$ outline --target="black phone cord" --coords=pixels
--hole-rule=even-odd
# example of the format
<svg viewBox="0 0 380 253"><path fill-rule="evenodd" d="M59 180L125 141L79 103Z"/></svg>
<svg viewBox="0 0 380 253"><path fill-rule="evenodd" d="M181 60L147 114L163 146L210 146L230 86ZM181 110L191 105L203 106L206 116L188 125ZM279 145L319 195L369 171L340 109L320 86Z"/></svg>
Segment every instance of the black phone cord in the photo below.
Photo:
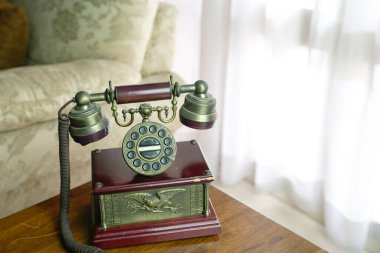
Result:
<svg viewBox="0 0 380 253"><path fill-rule="evenodd" d="M58 123L59 145L60 173L61 180L60 187L60 209L59 216L60 234L63 245L69 252L78 253L100 253L104 252L102 249L92 246L81 244L75 241L72 234L70 227L68 216L70 203L70 170L69 147L69 120L67 115L62 112L65 107L73 101L69 100L61 109L58 114Z"/></svg>

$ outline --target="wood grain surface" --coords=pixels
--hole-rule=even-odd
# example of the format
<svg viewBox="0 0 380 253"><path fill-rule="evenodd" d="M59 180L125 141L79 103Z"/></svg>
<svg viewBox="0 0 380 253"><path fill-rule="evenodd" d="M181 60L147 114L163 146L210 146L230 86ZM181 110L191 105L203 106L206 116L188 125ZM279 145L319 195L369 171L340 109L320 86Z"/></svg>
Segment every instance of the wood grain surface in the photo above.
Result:
<svg viewBox="0 0 380 253"><path fill-rule="evenodd" d="M176 252L254 252L295 253L299 252L306 253L319 253L324 251L306 240L279 225L220 191L212 187L210 195L222 227L221 235L203 237L158 243L108 250L105 252L163 252L167 253ZM59 240L58 221L59 198L57 196L0 220L0 252L65 252ZM70 218L72 231L75 239L83 243L88 243L90 239L90 200L91 184L87 183L71 191L71 203Z"/></svg>

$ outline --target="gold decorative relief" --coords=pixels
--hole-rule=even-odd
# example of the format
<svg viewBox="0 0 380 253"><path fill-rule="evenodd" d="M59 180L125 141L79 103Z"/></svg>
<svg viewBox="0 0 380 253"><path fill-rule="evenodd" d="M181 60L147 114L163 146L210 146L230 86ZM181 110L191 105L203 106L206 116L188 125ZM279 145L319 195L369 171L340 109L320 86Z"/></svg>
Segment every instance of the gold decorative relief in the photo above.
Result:
<svg viewBox="0 0 380 253"><path fill-rule="evenodd" d="M190 192L191 190L190 197L190 211L191 215L193 215L202 214L203 210L203 185L201 184L195 184L190 186Z"/></svg>
<svg viewBox="0 0 380 253"><path fill-rule="evenodd" d="M110 195L104 195L104 202L105 216L106 224L116 224L120 223L119 204L119 199L117 194L114 194Z"/></svg>
<svg viewBox="0 0 380 253"><path fill-rule="evenodd" d="M206 210L205 200L209 195L204 191L208 189L204 184L193 184L189 185L185 185L172 187L149 189L138 191L113 193L104 195L99 195L100 222L103 228L108 228L121 225L134 224L134 223L155 221L192 216L207 215Z"/></svg>
<svg viewBox="0 0 380 253"><path fill-rule="evenodd" d="M173 189L162 190L155 193L143 192L135 193L123 196L127 199L133 200L138 203L127 202L126 208L130 210L132 214L136 213L139 210L145 210L151 213L161 213L167 210L175 212L179 209L181 209L184 207L180 204L172 203L171 199L176 195L187 190L181 188L177 188Z"/></svg>

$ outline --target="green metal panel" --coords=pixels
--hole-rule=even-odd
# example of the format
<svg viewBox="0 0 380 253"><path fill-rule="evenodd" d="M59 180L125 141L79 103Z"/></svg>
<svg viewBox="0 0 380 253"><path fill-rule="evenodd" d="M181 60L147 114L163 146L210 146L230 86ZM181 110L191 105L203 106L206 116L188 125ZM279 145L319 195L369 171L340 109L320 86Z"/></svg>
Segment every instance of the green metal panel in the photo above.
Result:
<svg viewBox="0 0 380 253"><path fill-rule="evenodd" d="M208 189L207 185L201 184L192 184L183 186L162 188L138 191L99 195L100 221L101 227L104 228L141 222L156 221L166 219L184 217L198 215L208 215Z"/></svg>

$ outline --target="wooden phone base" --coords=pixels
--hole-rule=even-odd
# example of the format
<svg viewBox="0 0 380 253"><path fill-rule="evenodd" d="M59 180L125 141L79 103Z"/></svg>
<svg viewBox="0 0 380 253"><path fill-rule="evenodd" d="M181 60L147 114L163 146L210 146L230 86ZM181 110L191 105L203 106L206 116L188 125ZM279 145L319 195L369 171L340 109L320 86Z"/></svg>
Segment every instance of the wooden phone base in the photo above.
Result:
<svg viewBox="0 0 380 253"><path fill-rule="evenodd" d="M203 210L210 210L208 215L199 214L180 217L155 220L108 226L102 226L101 210L99 196L123 194L130 194L137 191L141 191L182 187L199 188L207 189L207 185L214 180L201 151L196 142L179 142L177 145L177 156L172 166L163 173L152 177L143 176L138 174L131 169L127 168L120 149L113 149L97 150L92 153L92 228L93 234L92 245L102 248L113 248L141 244L174 240L181 239L204 236L215 235L221 232L221 226L211 202L208 197L208 193L203 195L208 208Z"/></svg>
<svg viewBox="0 0 380 253"><path fill-rule="evenodd" d="M218 220L213 207L210 202L210 215L206 216L202 216L182 218L170 219L157 222L138 223L134 225L122 226L104 230L97 228L95 231L93 238L93 245L102 248L113 248L141 244L158 242L182 239L220 234L220 224Z"/></svg>

